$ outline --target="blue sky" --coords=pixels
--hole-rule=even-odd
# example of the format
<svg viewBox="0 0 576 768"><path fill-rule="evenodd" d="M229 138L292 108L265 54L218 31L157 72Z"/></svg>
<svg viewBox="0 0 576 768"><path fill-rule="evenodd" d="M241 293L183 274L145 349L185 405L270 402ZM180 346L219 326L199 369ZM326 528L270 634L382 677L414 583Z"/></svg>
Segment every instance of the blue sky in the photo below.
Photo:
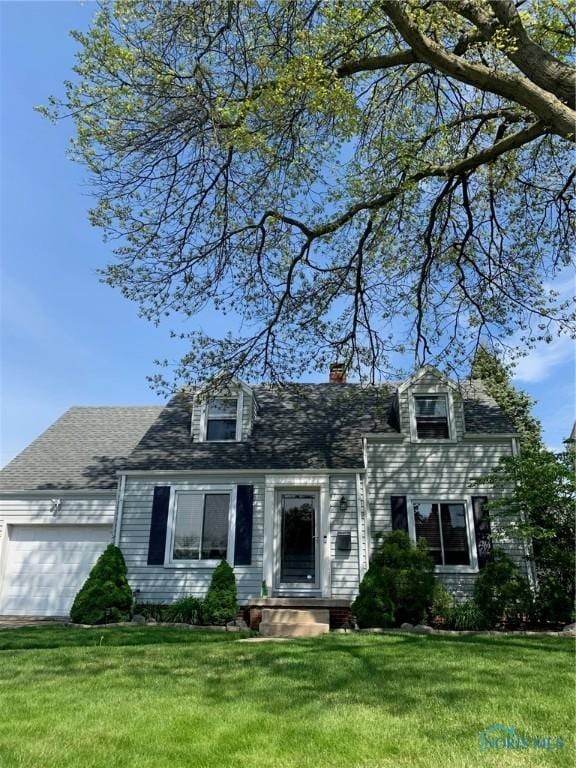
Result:
<svg viewBox="0 0 576 768"><path fill-rule="evenodd" d="M177 358L178 351L166 328L158 328L138 318L136 307L99 282L95 270L109 259L111 247L102 243L99 231L92 228L86 219L90 201L85 171L64 156L73 125L68 121L54 126L32 110L34 106L46 103L47 96L62 94L62 81L70 77L76 45L68 35L70 28L87 29L96 4L72 1L66 2L0 2L1 142L0 146L1 374L0 466L6 463L72 405L157 403L158 399L145 380L154 371L154 358ZM574 416L574 346L568 339L540 348L519 364L516 383L539 401L535 411L543 423L547 444L557 448L570 431ZM573 281L565 280L562 290L573 293Z"/></svg>

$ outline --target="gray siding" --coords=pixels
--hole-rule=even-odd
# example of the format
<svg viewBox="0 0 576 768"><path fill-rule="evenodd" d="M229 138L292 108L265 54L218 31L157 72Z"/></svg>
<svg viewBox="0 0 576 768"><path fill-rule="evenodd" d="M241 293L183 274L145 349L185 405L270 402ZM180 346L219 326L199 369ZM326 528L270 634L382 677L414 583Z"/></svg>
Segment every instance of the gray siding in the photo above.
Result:
<svg viewBox="0 0 576 768"><path fill-rule="evenodd" d="M331 547L331 592L333 598L348 599L353 599L358 592L359 578L359 545L362 541L358 531L357 510L356 476L331 476L330 481L330 515ZM351 552L336 550L336 535L340 532L351 532ZM346 508L341 511L340 506L343 496L346 500Z"/></svg>
<svg viewBox="0 0 576 768"><path fill-rule="evenodd" d="M39 523L47 522L65 524L73 518L81 518L73 521L80 522L83 517L87 523L93 523L113 524L116 501L115 496L110 496L99 498L82 498L80 491L78 497L62 497L55 491L45 498L32 495L27 497L25 493L6 496L0 499L0 541L4 532L6 518L22 518L23 522L30 523L35 521ZM61 504L59 512L55 513L51 511L53 498L61 498Z"/></svg>
<svg viewBox="0 0 576 768"><path fill-rule="evenodd" d="M242 416L241 439L244 440L249 436L252 428L254 403L254 397L246 392L243 393Z"/></svg>
<svg viewBox="0 0 576 768"><path fill-rule="evenodd" d="M137 599L152 602L169 602L188 595L205 596L214 568L198 564L185 568L174 568L147 565L147 557L154 485L176 485L183 488L213 484L252 484L254 488L252 562L251 566L234 566L238 589L238 598L241 603L260 596L262 579L264 528L264 475L235 475L204 476L191 478L167 477L152 479L128 476L125 489L119 542L127 563L130 583L134 590L139 590ZM331 578L332 597L353 599L357 592L359 581L359 543L363 540L358 534L356 480L355 475L331 476L330 484ZM335 550L337 532L351 532L351 552L344 552ZM346 498L346 509L341 509L341 498Z"/></svg>
<svg viewBox="0 0 576 768"><path fill-rule="evenodd" d="M407 436L402 440L391 442L367 441L368 467L367 478L370 512L370 521L373 544L375 534L391 531L391 517L390 496L395 495L405 495L413 498L450 499L468 499L472 496L494 494L492 489L473 486L471 481L482 476L499 461L500 457L512 454L512 440L504 438L474 441L468 438L464 442L441 444L411 443ZM453 573L438 574L443 582L461 598L471 594L475 574L462 573L455 569ZM508 552L527 575L527 568L524 545L520 539L509 536L498 538L495 544ZM492 515L493 533L503 532L509 524L505 526Z"/></svg>
<svg viewBox="0 0 576 768"><path fill-rule="evenodd" d="M193 404L191 418L191 436L193 441L198 441L201 439L200 430L200 426L202 407L202 401L195 397Z"/></svg>
<svg viewBox="0 0 576 768"><path fill-rule="evenodd" d="M254 501L252 555L252 564L248 566L234 566L240 602L260 595L262 576L264 481L262 476L238 476L226 475L188 478L170 477L152 479L128 477L125 490L119 543L127 563L130 583L134 590L139 589L138 600L152 602L168 602L190 595L201 597L206 594L214 568L200 565L183 568L171 568L147 565L148 547L154 485L174 485L192 488L198 485L223 484L254 484Z"/></svg>

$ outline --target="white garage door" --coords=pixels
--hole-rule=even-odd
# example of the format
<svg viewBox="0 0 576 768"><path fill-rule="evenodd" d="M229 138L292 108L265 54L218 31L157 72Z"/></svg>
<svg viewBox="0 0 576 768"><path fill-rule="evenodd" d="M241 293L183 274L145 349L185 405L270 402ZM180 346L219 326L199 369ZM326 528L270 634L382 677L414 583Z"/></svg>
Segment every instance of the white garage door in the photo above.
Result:
<svg viewBox="0 0 576 768"><path fill-rule="evenodd" d="M5 542L5 560L0 598L0 615L64 616L68 614L75 596L99 555L111 541L111 527L102 525L65 526L61 525L12 525L9 532L9 540Z"/></svg>

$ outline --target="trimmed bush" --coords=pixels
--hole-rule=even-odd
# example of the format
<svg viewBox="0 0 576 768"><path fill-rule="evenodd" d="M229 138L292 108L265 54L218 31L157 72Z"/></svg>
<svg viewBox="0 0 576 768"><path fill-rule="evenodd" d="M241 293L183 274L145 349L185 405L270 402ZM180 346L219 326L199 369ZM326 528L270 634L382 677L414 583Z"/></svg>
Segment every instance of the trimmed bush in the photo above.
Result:
<svg viewBox="0 0 576 768"><path fill-rule="evenodd" d="M198 624L202 623L203 604L201 600L193 597L186 597L164 607L163 616L163 620L169 622L174 622L192 624Z"/></svg>
<svg viewBox="0 0 576 768"><path fill-rule="evenodd" d="M70 612L73 623L96 624L129 620L133 601L133 595L127 580L127 568L122 553L119 548L111 544L106 548L93 567L86 581L76 596Z"/></svg>
<svg viewBox="0 0 576 768"><path fill-rule="evenodd" d="M493 558L480 572L474 584L474 599L478 607L491 627L502 624L512 627L517 626L522 623L530 612L532 602L530 589L527 582L522 576L518 568L512 561L507 554L500 550L494 550Z"/></svg>
<svg viewBox="0 0 576 768"><path fill-rule="evenodd" d="M425 542L420 542L415 546L404 531L393 531L383 537L374 554L369 568L360 585L359 594L352 606L352 611L361 627L385 627L398 625L404 622L419 623L424 622L433 600L434 582L434 564L428 553Z"/></svg>
<svg viewBox="0 0 576 768"><path fill-rule="evenodd" d="M203 623L222 625L234 620L238 613L236 581L233 568L223 559L214 571L210 585L202 606Z"/></svg>
<svg viewBox="0 0 576 768"><path fill-rule="evenodd" d="M359 594L350 608L360 627L389 627L394 625L395 607L389 595L390 590L383 570L371 564L362 581L359 588Z"/></svg>

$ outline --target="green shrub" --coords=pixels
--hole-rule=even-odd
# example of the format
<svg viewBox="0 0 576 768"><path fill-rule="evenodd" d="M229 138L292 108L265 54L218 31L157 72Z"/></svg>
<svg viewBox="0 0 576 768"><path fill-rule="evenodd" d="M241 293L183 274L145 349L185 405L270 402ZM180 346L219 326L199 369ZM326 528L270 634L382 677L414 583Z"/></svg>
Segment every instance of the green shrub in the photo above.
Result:
<svg viewBox="0 0 576 768"><path fill-rule="evenodd" d="M195 597L186 597L164 607L163 616L164 614L164 621L192 624L198 624L202 623L203 602Z"/></svg>
<svg viewBox="0 0 576 768"><path fill-rule="evenodd" d="M362 581L359 588L359 594L350 608L360 627L389 627L394 625L395 607L390 597L385 575L382 569L371 564Z"/></svg>
<svg viewBox="0 0 576 768"><path fill-rule="evenodd" d="M352 606L352 611L361 627L375 626L380 627L392 626L404 622L418 623L424 621L432 603L434 586L434 564L428 553L424 542L419 542L416 547L404 531L393 531L383 537L378 545L371 561L370 566L360 585L359 594Z"/></svg>
<svg viewBox="0 0 576 768"><path fill-rule="evenodd" d="M76 596L70 612L73 622L87 624L96 624L129 620L133 601L133 596L127 580L127 568L122 554L119 548L113 545L109 545L99 558L93 567L86 581Z"/></svg>
<svg viewBox="0 0 576 768"><path fill-rule="evenodd" d="M214 624L224 624L235 619L238 613L236 581L233 570L229 564L223 560L214 571L211 582L202 607L203 623Z"/></svg>
<svg viewBox="0 0 576 768"><path fill-rule="evenodd" d="M502 624L513 627L519 625L529 613L531 608L531 595L529 587L518 568L506 554L500 550L494 550L493 558L480 572L475 582L474 589L474 600L491 627Z"/></svg>
<svg viewBox="0 0 576 768"><path fill-rule="evenodd" d="M133 610L133 615L141 615L148 619L152 619L158 622L162 622L166 621L165 615L169 606L164 603L135 603Z"/></svg>
<svg viewBox="0 0 576 768"><path fill-rule="evenodd" d="M573 589L571 585L566 583L566 579L562 579L559 571L538 572L538 590L533 602L532 618L534 622L544 626L549 625L563 625L576 621Z"/></svg>
<svg viewBox="0 0 576 768"><path fill-rule="evenodd" d="M434 623L447 626L450 622L451 614L454 604L454 598L446 589L444 585L440 580L436 579L434 583L432 602L429 611L429 618Z"/></svg>
<svg viewBox="0 0 576 768"><path fill-rule="evenodd" d="M487 621L485 616L479 606L472 600L459 603L454 601L446 623L447 628L458 630L481 630L487 628Z"/></svg>

